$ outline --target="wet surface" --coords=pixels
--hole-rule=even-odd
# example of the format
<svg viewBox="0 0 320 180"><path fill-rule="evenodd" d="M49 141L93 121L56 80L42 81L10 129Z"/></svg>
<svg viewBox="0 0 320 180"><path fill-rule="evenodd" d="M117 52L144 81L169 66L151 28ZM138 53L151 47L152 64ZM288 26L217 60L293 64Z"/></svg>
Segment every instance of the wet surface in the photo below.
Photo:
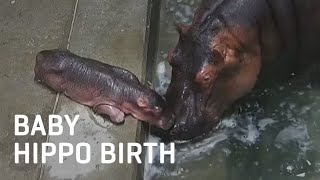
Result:
<svg viewBox="0 0 320 180"><path fill-rule="evenodd" d="M10 0L0 1L0 55L1 62L0 71L0 166L0 179L7 180L15 179L34 180L39 178L41 164L25 164L22 156L19 164L15 164L14 147L14 143L19 143L23 147L24 143L41 143L45 141L46 137L37 132L35 136L28 135L22 137L14 136L14 118L15 114L24 114L28 116L29 120L29 126L33 125L35 115L39 114L45 118L52 112L55 96L55 94L44 88L33 81L34 76L33 69L36 55L40 50L60 47L65 48L67 44L67 38L72 18L72 13L75 1L54 0L52 1L30 0L20 1ZM34 159L32 153L30 159Z"/></svg>
<svg viewBox="0 0 320 180"><path fill-rule="evenodd" d="M78 6L73 29L70 40L70 51L78 55L98 60L99 61L127 69L135 74L140 78L142 73L142 69L144 34L146 24L145 21L148 2L143 0L134 0L114 1L110 0L98 1L84 1L80 0ZM59 101L56 113L60 115L80 115L80 119L75 127L75 136L70 136L67 127L62 136L51 136L49 141L57 145L62 142L68 142L74 145L83 142L90 144L91 150L91 159L89 164L80 164L76 161L76 157L75 153L71 156L65 159L64 164L59 164L57 154L49 159L45 167L44 179L56 180L65 179L75 179L79 180L96 179L132 179L135 169L135 165L133 164L115 162L111 164L103 164L101 161L101 143L114 143L117 155L120 142L124 143L135 142L137 123L139 122L130 116L126 117L126 122L122 125L118 126L111 123L108 119L104 120L101 116L95 115L90 108L81 105L61 95ZM66 127L68 124L64 122L63 126ZM125 146L124 151L128 151ZM83 157L85 154L79 154Z"/></svg>
<svg viewBox="0 0 320 180"><path fill-rule="evenodd" d="M60 136L49 136L49 142L57 145L62 142L74 144L85 141L91 145L91 162L83 166L77 162L74 154L66 158L63 165L58 162L58 154L48 159L46 164L33 164L33 148L31 144L30 159L31 163L25 164L21 155L20 164L15 164L14 143L19 143L23 147L24 143L41 143L46 142L47 137L38 133L34 136L29 135L21 137L14 136L14 114L26 114L29 118L29 126L32 127L35 115L41 114L46 129L48 124L48 115L52 113L56 98L56 94L45 87L34 82L34 68L36 54L42 50L59 48L64 49L68 48L74 53L128 69L134 73L140 78L142 74L143 48L146 23L147 6L148 2L143 0L125 0L121 1L103 0L90 1L80 0L43 0L5 0L0 2L0 57L1 61L0 72L0 180L28 180L49 179L53 180L64 179L91 179L132 179L135 173L136 165L127 163L101 164L100 155L100 146L103 141L117 144L121 142L126 143L135 141L137 125L137 121L129 116L124 126L116 126L96 115L88 108L74 102L62 95L59 99L56 114L74 116L79 113L80 117L79 123L77 123L74 136L70 136L67 123L63 120L64 133ZM40 161L41 153L37 154Z"/></svg>
<svg viewBox="0 0 320 180"><path fill-rule="evenodd" d="M214 133L205 138L191 142L176 142L176 164L159 164L145 165L145 179L197 179L236 180L293 180L298 179L311 180L320 179L320 89L311 86L307 78L300 82L295 80L265 89L257 90L234 107L232 113L226 116ZM190 14L199 1L185 1L177 0L171 1L162 1L161 20L158 55L153 84L159 93L164 94L170 79L170 67L165 61L167 49L174 47L178 36L175 31L174 22L183 22L190 23L191 19ZM155 137L150 137L149 141L160 141ZM159 162L159 155L154 155L155 162Z"/></svg>

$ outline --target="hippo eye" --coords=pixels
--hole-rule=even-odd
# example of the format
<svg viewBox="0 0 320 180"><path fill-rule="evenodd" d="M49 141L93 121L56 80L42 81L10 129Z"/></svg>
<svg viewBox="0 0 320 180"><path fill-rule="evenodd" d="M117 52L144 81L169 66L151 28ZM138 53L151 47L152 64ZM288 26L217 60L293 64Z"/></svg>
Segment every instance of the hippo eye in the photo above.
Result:
<svg viewBox="0 0 320 180"><path fill-rule="evenodd" d="M211 64L207 64L196 74L195 81L197 83L203 88L207 88L211 86L214 83L216 76L217 73L216 66Z"/></svg>
<svg viewBox="0 0 320 180"><path fill-rule="evenodd" d="M157 111L161 111L162 110L161 107L157 106L155 106L155 110Z"/></svg>
<svg viewBox="0 0 320 180"><path fill-rule="evenodd" d="M209 75L208 75L204 77L204 81L206 81L206 82L210 80L210 79Z"/></svg>

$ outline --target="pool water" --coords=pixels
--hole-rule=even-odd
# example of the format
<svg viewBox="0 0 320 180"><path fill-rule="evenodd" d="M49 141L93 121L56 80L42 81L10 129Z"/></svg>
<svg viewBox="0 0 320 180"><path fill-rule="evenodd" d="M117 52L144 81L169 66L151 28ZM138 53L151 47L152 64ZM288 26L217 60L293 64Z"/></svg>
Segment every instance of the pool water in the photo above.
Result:
<svg viewBox="0 0 320 180"><path fill-rule="evenodd" d="M289 82L266 89L257 90L253 92L241 103L235 106L233 111L223 119L216 132L203 139L191 142L176 142L176 163L170 164L168 159L165 164L145 164L145 180L203 179L228 180L320 180L320 90L313 87L305 80L304 84ZM159 42L153 85L160 94L164 94L170 82L171 68L165 60L167 51L176 45L178 35L173 24L177 22L190 23L194 11L200 0L162 0ZM157 137L149 136L149 142L160 141ZM154 154L155 162L159 162L159 154Z"/></svg>

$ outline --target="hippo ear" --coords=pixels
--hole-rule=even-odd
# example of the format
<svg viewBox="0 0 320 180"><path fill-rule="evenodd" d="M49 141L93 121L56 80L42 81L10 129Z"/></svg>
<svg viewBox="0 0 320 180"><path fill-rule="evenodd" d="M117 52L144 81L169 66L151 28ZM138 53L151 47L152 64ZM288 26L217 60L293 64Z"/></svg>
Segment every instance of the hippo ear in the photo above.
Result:
<svg viewBox="0 0 320 180"><path fill-rule="evenodd" d="M137 105L141 108L145 108L149 106L149 102L148 98L145 97L147 96L142 96L144 95L140 96L137 100Z"/></svg>
<svg viewBox="0 0 320 180"><path fill-rule="evenodd" d="M189 30L190 27L186 25L179 23L177 25L176 23L176 28L180 36L182 36L182 37L186 35L188 30Z"/></svg>
<svg viewBox="0 0 320 180"><path fill-rule="evenodd" d="M172 64L173 56L175 49L170 49L167 55L167 58L166 58L169 63Z"/></svg>

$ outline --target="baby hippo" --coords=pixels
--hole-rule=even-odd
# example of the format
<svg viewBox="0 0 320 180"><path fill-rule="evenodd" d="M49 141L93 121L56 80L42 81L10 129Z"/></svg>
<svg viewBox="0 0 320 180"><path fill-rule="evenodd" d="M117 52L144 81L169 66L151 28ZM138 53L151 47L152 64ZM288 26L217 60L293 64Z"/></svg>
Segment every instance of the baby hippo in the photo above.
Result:
<svg viewBox="0 0 320 180"><path fill-rule="evenodd" d="M164 99L152 89L147 88L142 85L134 74L124 69L99 62L91 59L80 57L66 50L46 50L39 53L36 58L36 64L34 69L35 75L35 80L46 85L55 91L62 92L71 99L81 104L92 107L93 111L102 116L109 116L112 122L118 124L124 122L124 116L128 114L132 115L137 119L150 123L150 124L163 129L168 129L174 124L172 114L167 107Z"/></svg>

